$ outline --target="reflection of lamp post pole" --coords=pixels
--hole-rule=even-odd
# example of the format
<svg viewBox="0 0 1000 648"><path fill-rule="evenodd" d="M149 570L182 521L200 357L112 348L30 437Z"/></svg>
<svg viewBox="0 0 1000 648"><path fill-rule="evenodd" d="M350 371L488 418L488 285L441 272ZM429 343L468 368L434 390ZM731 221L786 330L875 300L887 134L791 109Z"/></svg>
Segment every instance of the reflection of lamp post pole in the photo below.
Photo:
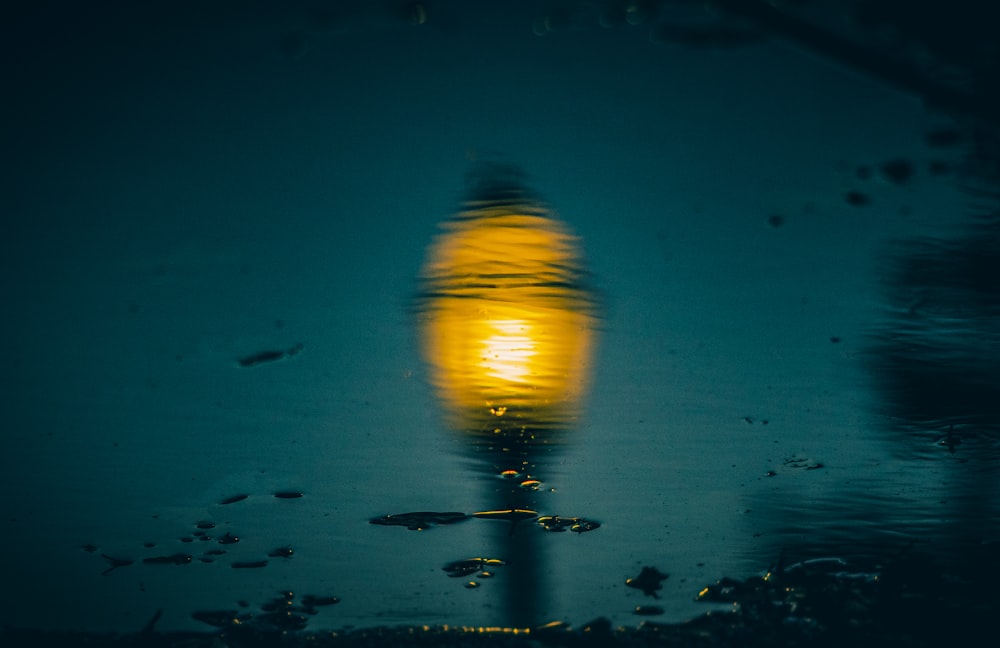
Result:
<svg viewBox="0 0 1000 648"><path fill-rule="evenodd" d="M583 281L585 274L575 238L515 181L509 181L509 170L495 169L476 179L478 188L462 212L442 225L443 232L430 248L423 274L423 291L420 307L422 342L433 383L444 405L452 427L461 432L493 476L509 478L491 496L488 505L500 511L533 510L536 495L528 478L539 474L540 462L575 418L586 388L594 318L593 301ZM536 530L511 522L514 526L498 525L498 542L508 556L507 624L522 627L537 624L543 592Z"/></svg>

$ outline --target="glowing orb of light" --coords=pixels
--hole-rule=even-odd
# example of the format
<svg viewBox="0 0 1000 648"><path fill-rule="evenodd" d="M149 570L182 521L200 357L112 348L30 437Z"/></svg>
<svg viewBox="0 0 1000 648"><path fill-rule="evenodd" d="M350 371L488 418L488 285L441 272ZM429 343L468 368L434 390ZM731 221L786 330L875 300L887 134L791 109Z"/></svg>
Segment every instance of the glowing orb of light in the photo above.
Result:
<svg viewBox="0 0 1000 648"><path fill-rule="evenodd" d="M498 195L480 196L466 204L466 209L442 225L442 232L430 248L423 272L423 294L420 311L422 345L434 385L456 427L472 433L531 432L565 427L576 415L587 386L594 331L594 303L584 281L586 275L576 238L547 209L513 189Z"/></svg>

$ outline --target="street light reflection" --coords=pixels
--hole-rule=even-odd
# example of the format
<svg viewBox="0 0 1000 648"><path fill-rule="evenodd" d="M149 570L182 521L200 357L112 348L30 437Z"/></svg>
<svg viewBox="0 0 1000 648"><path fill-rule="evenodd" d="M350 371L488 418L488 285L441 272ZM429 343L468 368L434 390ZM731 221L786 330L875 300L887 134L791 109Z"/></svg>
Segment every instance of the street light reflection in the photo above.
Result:
<svg viewBox="0 0 1000 648"><path fill-rule="evenodd" d="M504 618L509 627L531 627L545 621L548 593L544 556L535 521L543 504L540 475L554 447L578 418L587 386L594 342L596 310L576 237L524 187L519 170L494 164L477 167L470 177L470 193L462 211L442 225L442 231L430 248L423 271L419 318L423 350L433 383L451 427L459 432L487 477L485 507L472 517L496 521L495 550L511 562L504 575Z"/></svg>
<svg viewBox="0 0 1000 648"><path fill-rule="evenodd" d="M431 371L432 382L443 402L452 427L483 441L499 436L524 442L548 443L576 419L586 390L594 332L594 302L585 282L585 273L576 239L562 223L506 173L478 183L464 210L442 225L443 230L430 249L423 273L423 297L420 310L423 350Z"/></svg>

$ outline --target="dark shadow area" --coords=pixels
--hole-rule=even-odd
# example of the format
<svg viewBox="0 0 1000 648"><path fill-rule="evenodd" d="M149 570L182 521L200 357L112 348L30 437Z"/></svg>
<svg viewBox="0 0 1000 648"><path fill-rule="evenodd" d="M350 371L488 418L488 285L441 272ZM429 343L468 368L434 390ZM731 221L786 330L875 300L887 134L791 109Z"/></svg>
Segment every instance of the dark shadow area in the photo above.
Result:
<svg viewBox="0 0 1000 648"><path fill-rule="evenodd" d="M709 600L745 603L762 599L789 605L789 591L818 606L807 614L824 628L827 639L850 626L868 626L887 644L939 645L988 631L996 610L996 589L1000 579L1000 507L997 497L1000 474L1000 283L1000 186L996 177L995 139L982 132L965 134L971 145L963 179L968 188L969 216L954 234L916 237L892 242L879 264L884 293L884 318L871 327L865 362L875 394L876 433L892 460L872 457L872 475L852 475L832 494L811 502L802 496L762 497L756 506L771 523L767 533L774 558L768 576L740 581L724 579L704 592ZM879 475L891 465L896 475ZM789 610L785 621L803 614Z"/></svg>

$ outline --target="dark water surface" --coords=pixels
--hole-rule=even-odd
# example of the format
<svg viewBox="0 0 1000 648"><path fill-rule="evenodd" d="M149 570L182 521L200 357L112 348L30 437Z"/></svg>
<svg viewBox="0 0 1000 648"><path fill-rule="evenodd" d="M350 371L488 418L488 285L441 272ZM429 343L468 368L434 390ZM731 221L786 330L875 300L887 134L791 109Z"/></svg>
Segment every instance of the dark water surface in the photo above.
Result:
<svg viewBox="0 0 1000 648"><path fill-rule="evenodd" d="M971 602L993 600L1000 533L1000 199L994 126L977 110L941 100L952 86L975 97L979 57L950 58L952 43L930 39L929 52L967 75L923 69L933 88L793 39L776 37L725 2L713 11L689 2L359 3L300 2L82 6L38 2L13 12L4 46L9 85L3 142L12 163L0 183L8 230L2 244L5 361L0 627L93 632L206 631L248 622L288 631L407 626L532 627L556 620L578 627L602 616L613 626L680 622L733 604L707 587L720 579L810 573L869 588L888 572L904 592L964 592ZM895 45L873 12L853 23L826 3L802 2L787 14L850 32L884 54Z"/></svg>

